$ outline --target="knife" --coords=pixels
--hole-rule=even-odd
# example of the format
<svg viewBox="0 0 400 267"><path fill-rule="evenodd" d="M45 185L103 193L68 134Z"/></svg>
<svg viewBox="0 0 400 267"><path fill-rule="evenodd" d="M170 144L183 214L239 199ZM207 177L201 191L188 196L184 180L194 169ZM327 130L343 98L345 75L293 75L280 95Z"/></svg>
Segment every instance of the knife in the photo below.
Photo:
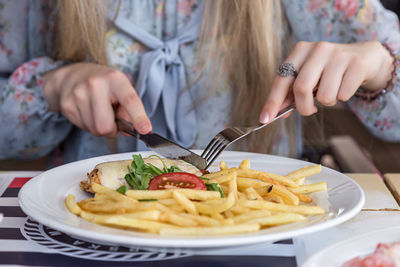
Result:
<svg viewBox="0 0 400 267"><path fill-rule="evenodd" d="M195 166L200 170L206 169L207 165L206 160L200 156L193 152L155 133L151 132L145 135L141 135L136 131L131 123L121 118L117 117L116 122L119 130L128 134L144 142L150 149L167 158L179 160L183 160Z"/></svg>

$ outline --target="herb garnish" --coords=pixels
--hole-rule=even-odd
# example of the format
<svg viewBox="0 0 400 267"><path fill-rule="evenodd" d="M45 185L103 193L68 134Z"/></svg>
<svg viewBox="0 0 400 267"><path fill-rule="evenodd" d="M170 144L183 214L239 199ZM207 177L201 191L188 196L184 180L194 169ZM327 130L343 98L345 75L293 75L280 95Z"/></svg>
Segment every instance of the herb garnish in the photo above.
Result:
<svg viewBox="0 0 400 267"><path fill-rule="evenodd" d="M207 191L218 191L220 193L221 197L221 198L225 198L225 197L224 193L220 187L217 183L205 183L211 179L205 177L199 176L200 180L201 178L205 184Z"/></svg>
<svg viewBox="0 0 400 267"><path fill-rule="evenodd" d="M225 197L224 193L220 187L217 183L205 183L207 191L218 191L220 193L221 197L221 198L225 198Z"/></svg>
<svg viewBox="0 0 400 267"><path fill-rule="evenodd" d="M116 191L124 195L125 195L125 194L127 190L127 186L125 185L123 185L116 190Z"/></svg>

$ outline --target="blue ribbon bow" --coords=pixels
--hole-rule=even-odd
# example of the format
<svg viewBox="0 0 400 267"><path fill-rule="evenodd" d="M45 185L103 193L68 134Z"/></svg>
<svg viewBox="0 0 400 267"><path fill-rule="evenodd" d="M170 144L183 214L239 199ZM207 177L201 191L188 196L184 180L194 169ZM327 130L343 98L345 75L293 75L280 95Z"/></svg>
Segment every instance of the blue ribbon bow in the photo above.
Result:
<svg viewBox="0 0 400 267"><path fill-rule="evenodd" d="M141 62L139 76L135 88L143 102L145 109L153 124L153 131L165 136L186 147L190 147L194 142L197 131L197 121L194 106L194 102L190 92L187 88L186 78L184 65L179 54L180 45L194 41L199 37L201 23L203 12L203 3L195 12L188 23L180 30L175 38L164 42L155 37L131 22L119 16L114 21L115 26L146 46L150 50L145 52L141 56ZM143 149L144 145L140 145L136 148L139 150Z"/></svg>

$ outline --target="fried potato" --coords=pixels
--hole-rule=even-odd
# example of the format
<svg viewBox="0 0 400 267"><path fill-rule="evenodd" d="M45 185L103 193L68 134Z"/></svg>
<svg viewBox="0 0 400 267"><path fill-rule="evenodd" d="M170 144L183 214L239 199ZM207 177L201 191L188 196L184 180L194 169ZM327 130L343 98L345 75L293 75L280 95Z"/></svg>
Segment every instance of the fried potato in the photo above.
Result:
<svg viewBox="0 0 400 267"><path fill-rule="evenodd" d="M196 206L184 195L178 191L174 191L173 193L173 197L179 204L183 206L186 211L190 214L197 215L198 213Z"/></svg>
<svg viewBox="0 0 400 267"><path fill-rule="evenodd" d="M262 226L270 226L286 224L301 221L305 221L306 217L302 215L295 213L282 213L278 214L275 214L270 216L255 218L248 221L245 223L257 223L261 225Z"/></svg>
<svg viewBox="0 0 400 267"><path fill-rule="evenodd" d="M82 211L80 207L76 204L75 200L75 196L70 194L66 197L65 202L65 204L68 210L72 213L76 215L80 215L81 211Z"/></svg>
<svg viewBox="0 0 400 267"><path fill-rule="evenodd" d="M327 186L326 182L321 182L313 184L308 184L300 186L299 188L295 188L291 189L294 193L305 194L320 191L325 191L327 190Z"/></svg>
<svg viewBox="0 0 400 267"><path fill-rule="evenodd" d="M293 180L300 179L304 177L306 177L319 173L321 170L321 165L317 165L319 164L315 165L307 166L304 167L289 173L286 175L284 176L287 178Z"/></svg>
<svg viewBox="0 0 400 267"><path fill-rule="evenodd" d="M251 200L239 200L239 203L244 206L247 207L254 209L265 209L273 211L282 212L286 212L297 213L307 215L313 215L322 214L325 212L321 207L317 206L312 206L298 205L296 206L283 204L279 204L267 201Z"/></svg>
<svg viewBox="0 0 400 267"><path fill-rule="evenodd" d="M210 191L191 189L168 189L164 190L127 190L125 195L131 198L139 200L148 199L166 199L174 197L172 192L177 191L185 196L190 199L195 200L201 200L220 199L221 197L219 192L214 191Z"/></svg>

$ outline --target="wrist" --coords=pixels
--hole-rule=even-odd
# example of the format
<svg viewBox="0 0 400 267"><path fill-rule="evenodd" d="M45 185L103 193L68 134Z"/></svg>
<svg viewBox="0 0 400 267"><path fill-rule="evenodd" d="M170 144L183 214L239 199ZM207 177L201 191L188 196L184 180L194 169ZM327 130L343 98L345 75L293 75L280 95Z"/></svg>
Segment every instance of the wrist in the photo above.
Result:
<svg viewBox="0 0 400 267"><path fill-rule="evenodd" d="M371 82L365 82L362 86L362 88L359 88L355 94L357 96L364 99L369 100L373 100L382 95L392 90L395 84L397 77L397 71L400 62L400 58L396 55L394 50L390 48L387 44L383 43L384 44L379 43L381 50L381 64L378 64L378 73L371 80Z"/></svg>

